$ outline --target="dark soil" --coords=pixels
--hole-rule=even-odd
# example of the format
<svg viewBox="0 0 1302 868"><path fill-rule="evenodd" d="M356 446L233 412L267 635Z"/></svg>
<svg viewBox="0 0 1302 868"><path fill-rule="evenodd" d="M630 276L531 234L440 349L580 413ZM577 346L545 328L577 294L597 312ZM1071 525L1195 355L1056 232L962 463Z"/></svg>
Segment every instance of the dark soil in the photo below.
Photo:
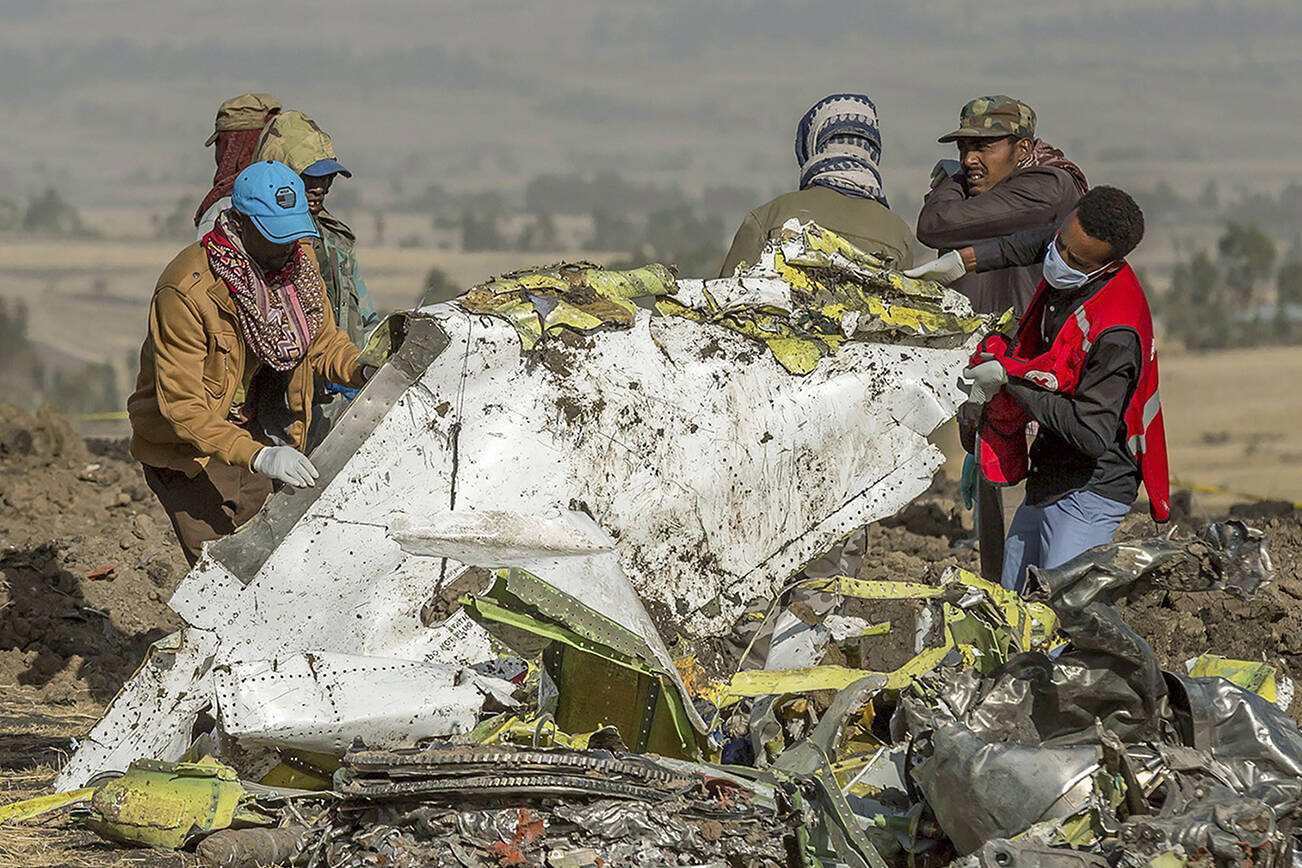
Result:
<svg viewBox="0 0 1302 868"><path fill-rule="evenodd" d="M0 405L0 630L0 684L32 685L47 702L69 702L86 692L100 701L110 698L141 661L148 644L180 625L164 603L187 569L167 519L122 442L84 442L61 417L44 411L33 415L16 407Z"/></svg>

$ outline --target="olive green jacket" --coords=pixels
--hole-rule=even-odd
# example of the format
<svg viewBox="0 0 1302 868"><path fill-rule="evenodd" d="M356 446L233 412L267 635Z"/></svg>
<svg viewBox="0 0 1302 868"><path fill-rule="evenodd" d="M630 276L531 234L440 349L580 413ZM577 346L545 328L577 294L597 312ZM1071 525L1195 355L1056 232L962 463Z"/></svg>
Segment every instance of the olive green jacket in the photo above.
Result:
<svg viewBox="0 0 1302 868"><path fill-rule="evenodd" d="M336 321L348 334L353 343L361 349L367 332L379 319L365 286L355 254L355 235L346 224L323 209L315 220L322 237L313 240L313 249L327 292Z"/></svg>
<svg viewBox="0 0 1302 868"><path fill-rule="evenodd" d="M757 260L770 233L794 217L804 222L812 222L835 233L862 250L891 258L893 267L903 269L913 266L914 235L905 222L876 200L849 196L821 186L812 186L805 189L785 194L751 211L743 220L735 236L720 273L721 278L731 276L740 263L752 264Z"/></svg>

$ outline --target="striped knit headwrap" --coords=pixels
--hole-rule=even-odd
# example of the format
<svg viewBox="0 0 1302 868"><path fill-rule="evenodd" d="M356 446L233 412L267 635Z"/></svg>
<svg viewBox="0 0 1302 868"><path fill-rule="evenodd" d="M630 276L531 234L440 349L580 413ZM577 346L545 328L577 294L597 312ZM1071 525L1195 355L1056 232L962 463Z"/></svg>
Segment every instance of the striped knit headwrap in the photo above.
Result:
<svg viewBox="0 0 1302 868"><path fill-rule="evenodd" d="M881 155L881 141L875 104L864 94L835 94L818 101L802 118L798 126L795 147L796 158L800 168L800 189L815 185L825 186L847 195L878 200L884 205L888 205L878 165Z"/></svg>

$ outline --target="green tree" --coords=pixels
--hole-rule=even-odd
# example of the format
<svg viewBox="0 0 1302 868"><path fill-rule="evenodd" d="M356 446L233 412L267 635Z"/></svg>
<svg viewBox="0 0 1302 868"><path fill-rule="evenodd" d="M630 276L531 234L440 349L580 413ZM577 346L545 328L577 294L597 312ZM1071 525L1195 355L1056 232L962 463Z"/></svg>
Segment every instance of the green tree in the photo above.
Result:
<svg viewBox="0 0 1302 868"><path fill-rule="evenodd" d="M63 235L84 235L88 233L76 209L66 202L54 187L49 187L41 194L30 199L23 217L23 230L31 232L39 232Z"/></svg>
<svg viewBox="0 0 1302 868"><path fill-rule="evenodd" d="M534 214L531 221L526 225L521 233L517 246L518 250L539 252L554 251L559 248L560 242L555 222L549 213L540 211Z"/></svg>
<svg viewBox="0 0 1302 868"><path fill-rule="evenodd" d="M1291 305L1302 306L1302 262L1296 261L1284 262L1277 273L1277 298L1280 306Z"/></svg>
<svg viewBox="0 0 1302 868"><path fill-rule="evenodd" d="M462 236L462 249L467 252L504 250L508 247L498 228L496 215L492 214L477 215L474 211L468 209L463 212L461 224Z"/></svg>
<svg viewBox="0 0 1302 868"><path fill-rule="evenodd" d="M28 309L25 301L0 298L0 365L7 369L12 367L18 362L29 358L33 355L30 340L27 333L28 325Z"/></svg>
<svg viewBox="0 0 1302 868"><path fill-rule="evenodd" d="M114 411L120 409L122 401L115 372L110 363L89 363L79 371L56 371L46 400L66 413L93 413Z"/></svg>
<svg viewBox="0 0 1302 868"><path fill-rule="evenodd" d="M1259 302L1257 290L1259 284L1273 273L1277 252L1274 241L1255 224L1243 224L1236 221L1230 221L1218 243L1218 247L1228 286L1234 297L1233 301L1244 308L1250 308Z"/></svg>
<svg viewBox="0 0 1302 868"><path fill-rule="evenodd" d="M461 294L462 288L442 269L436 266L430 269L427 273L421 293L416 302L417 307L449 300Z"/></svg>

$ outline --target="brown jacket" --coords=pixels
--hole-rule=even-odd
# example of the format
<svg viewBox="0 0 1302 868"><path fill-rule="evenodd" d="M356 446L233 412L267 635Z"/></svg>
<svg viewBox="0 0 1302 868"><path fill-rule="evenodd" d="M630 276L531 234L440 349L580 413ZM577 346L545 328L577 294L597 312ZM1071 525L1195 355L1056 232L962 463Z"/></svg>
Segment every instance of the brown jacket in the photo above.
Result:
<svg viewBox="0 0 1302 868"><path fill-rule="evenodd" d="M178 470L194 477L210 459L250 469L253 458L263 445L228 418L249 352L241 333L234 302L225 283L211 272L202 244L195 243L182 250L160 275L150 306L148 334L142 346L137 387L126 404L132 427L131 454L143 464ZM295 418L288 430L294 446L301 447L310 420L314 373L335 382L360 388L363 379L356 361L359 352L325 306L324 324L311 343L306 360L293 369L288 380L287 403ZM316 266L310 246L305 260Z"/></svg>
<svg viewBox="0 0 1302 868"><path fill-rule="evenodd" d="M740 262L755 263L770 233L794 216L804 222L811 221L835 233L865 252L881 254L891 259L896 269L912 267L914 238L905 222L877 200L850 196L816 185L780 196L748 213L737 231L720 273L720 277L731 277Z"/></svg>
<svg viewBox="0 0 1302 868"><path fill-rule="evenodd" d="M943 252L973 245L982 240L1004 236L1027 229L1058 225L1072 211L1080 195L1070 174L1063 169L1047 166L1034 166L1017 170L984 193L969 197L963 185L952 178L944 179L926 197L918 218L917 237L920 242ZM988 272L967 274L952 284L952 288L968 297L977 313L1000 314L1011 307L1020 318L1042 276L1042 266L1037 263L1029 266L1004 268Z"/></svg>

